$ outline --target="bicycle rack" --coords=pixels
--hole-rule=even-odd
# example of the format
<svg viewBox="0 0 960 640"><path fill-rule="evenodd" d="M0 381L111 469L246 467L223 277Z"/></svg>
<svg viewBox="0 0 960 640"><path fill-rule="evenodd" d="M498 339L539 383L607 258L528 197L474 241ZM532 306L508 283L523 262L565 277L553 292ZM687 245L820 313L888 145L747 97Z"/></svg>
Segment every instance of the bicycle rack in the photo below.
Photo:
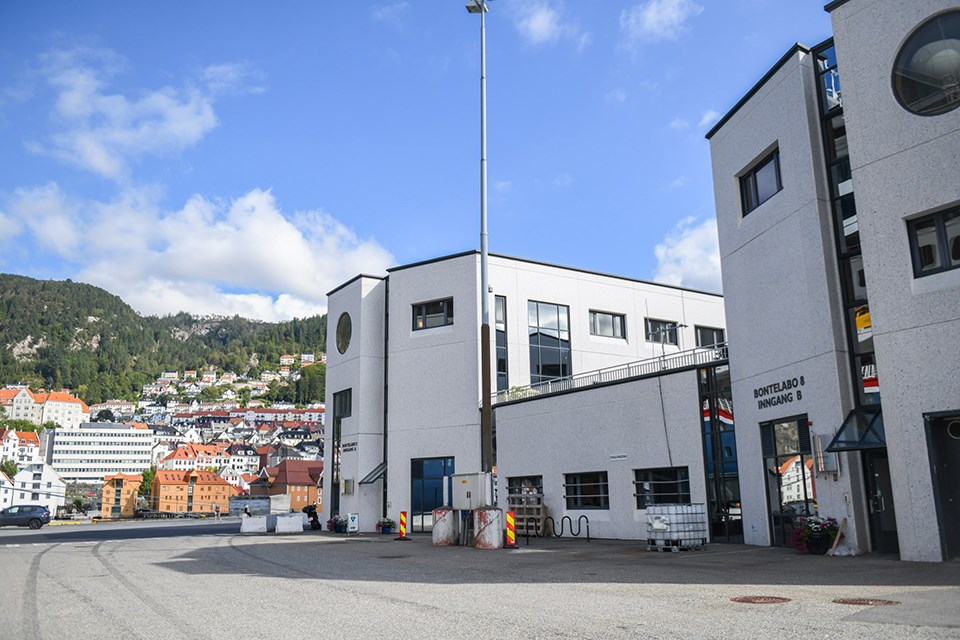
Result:
<svg viewBox="0 0 960 640"><path fill-rule="evenodd" d="M571 516L562 516L559 534L557 531L555 520L549 516L544 519L544 527L545 529L548 521L554 537L563 537L566 527L569 522L570 536L579 538L583 530L584 521L586 525L586 538L587 542L591 542L589 518L585 515L581 515L578 519L576 532L573 531L573 522ZM525 529L526 545L529 546L530 534L532 528L535 532L535 537L543 537L543 533L540 529L539 523L536 518L528 517ZM531 528L531 521L533 525Z"/></svg>

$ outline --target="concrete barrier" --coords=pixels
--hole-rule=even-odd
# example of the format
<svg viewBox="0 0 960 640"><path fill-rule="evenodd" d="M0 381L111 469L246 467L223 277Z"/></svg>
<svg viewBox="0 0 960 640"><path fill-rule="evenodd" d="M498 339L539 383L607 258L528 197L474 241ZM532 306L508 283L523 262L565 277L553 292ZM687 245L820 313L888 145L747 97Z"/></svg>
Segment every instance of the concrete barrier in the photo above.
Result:
<svg viewBox="0 0 960 640"><path fill-rule="evenodd" d="M252 516L241 518L241 528L240 532L243 534L250 533L266 533L268 530L268 516Z"/></svg>
<svg viewBox="0 0 960 640"><path fill-rule="evenodd" d="M277 534L302 533L304 529L302 514L293 513L288 515L280 515L276 516L276 524L275 531Z"/></svg>

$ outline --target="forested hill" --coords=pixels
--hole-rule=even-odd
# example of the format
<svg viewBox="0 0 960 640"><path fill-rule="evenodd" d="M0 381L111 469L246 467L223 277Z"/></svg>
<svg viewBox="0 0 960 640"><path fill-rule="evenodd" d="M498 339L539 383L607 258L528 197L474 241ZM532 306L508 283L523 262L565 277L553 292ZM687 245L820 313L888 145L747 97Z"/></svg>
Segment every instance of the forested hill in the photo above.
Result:
<svg viewBox="0 0 960 640"><path fill-rule="evenodd" d="M0 274L0 384L29 383L34 388L69 388L89 404L112 398L136 399L143 384L155 379L163 371L203 370L209 367L256 375L263 369L278 369L280 354L325 353L326 315L277 323L258 322L236 316L229 318L198 318L186 313L163 317L141 316L117 296L95 286L67 281L43 281L21 276Z"/></svg>

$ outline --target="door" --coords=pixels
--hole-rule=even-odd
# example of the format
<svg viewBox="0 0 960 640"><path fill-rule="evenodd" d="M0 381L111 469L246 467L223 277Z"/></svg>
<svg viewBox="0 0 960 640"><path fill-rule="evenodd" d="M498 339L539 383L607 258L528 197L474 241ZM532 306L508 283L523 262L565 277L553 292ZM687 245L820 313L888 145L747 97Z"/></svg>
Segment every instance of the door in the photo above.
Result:
<svg viewBox="0 0 960 640"><path fill-rule="evenodd" d="M871 544L874 551L881 553L897 553L899 549L896 525L896 520L888 458L886 449L866 450L863 454L871 535Z"/></svg>
<svg viewBox="0 0 960 640"><path fill-rule="evenodd" d="M933 484L944 560L960 556L960 413L928 421L928 439L930 451Z"/></svg>
<svg viewBox="0 0 960 640"><path fill-rule="evenodd" d="M411 531L432 531L433 519L432 511L436 508L443 506L443 480L446 475L448 479L448 495L452 496L451 477L454 472L454 457L449 457L417 459L411 461L411 502L410 525Z"/></svg>

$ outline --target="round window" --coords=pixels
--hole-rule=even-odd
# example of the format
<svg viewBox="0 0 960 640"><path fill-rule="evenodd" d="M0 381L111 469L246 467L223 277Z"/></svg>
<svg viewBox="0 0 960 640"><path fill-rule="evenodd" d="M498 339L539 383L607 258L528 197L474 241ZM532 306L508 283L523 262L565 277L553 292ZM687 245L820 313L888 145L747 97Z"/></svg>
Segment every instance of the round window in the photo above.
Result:
<svg viewBox="0 0 960 640"><path fill-rule="evenodd" d="M960 106L960 10L952 10L936 16L921 24L907 39L898 53L893 70L893 90L898 101L907 110L914 114L931 116L946 113Z"/></svg>
<svg viewBox="0 0 960 640"><path fill-rule="evenodd" d="M336 345L339 353L343 354L349 346L352 333L352 321L348 313L342 313L338 320L336 331Z"/></svg>

